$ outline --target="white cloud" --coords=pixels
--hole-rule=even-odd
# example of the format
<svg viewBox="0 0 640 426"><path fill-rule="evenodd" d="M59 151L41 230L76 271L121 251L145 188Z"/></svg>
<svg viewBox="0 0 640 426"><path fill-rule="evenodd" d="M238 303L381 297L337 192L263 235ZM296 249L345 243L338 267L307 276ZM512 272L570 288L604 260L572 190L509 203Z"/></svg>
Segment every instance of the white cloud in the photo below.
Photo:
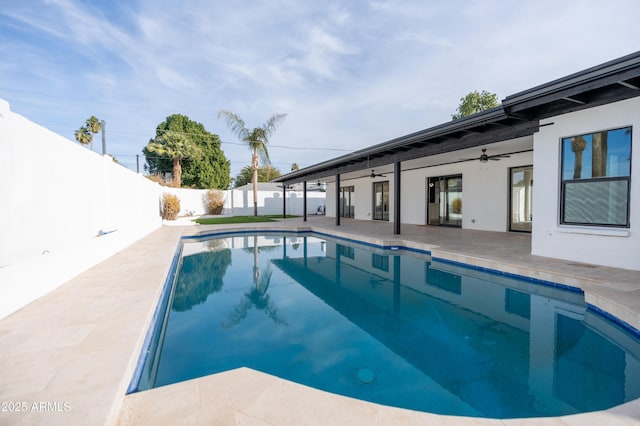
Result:
<svg viewBox="0 0 640 426"><path fill-rule="evenodd" d="M592 0L540 1L514 4L505 0L461 1L381 1L362 3L331 0L324 2L303 2L288 0L234 2L139 0L102 5L75 0L56 0L27 5L16 1L0 9L1 52L5 60L0 69L0 97L7 98L20 113L69 137L88 115L95 114L108 121L115 154L138 155L159 123L169 114L180 113L200 122L227 141L237 142L215 115L222 107L240 114L249 125L259 125L275 111L290 114L271 140L277 145L356 149L447 121L461 97L472 90L490 90L502 97L637 50L640 28L634 21L640 13L640 4L635 0L620 0L612 3ZM338 155L338 151L299 151L273 148L273 163L297 162L306 165ZM233 145L223 145L236 173L249 158L244 148Z"/></svg>
<svg viewBox="0 0 640 426"><path fill-rule="evenodd" d="M155 70L161 82L166 86L171 89L175 89L194 88L193 84L185 78L177 71L160 66Z"/></svg>

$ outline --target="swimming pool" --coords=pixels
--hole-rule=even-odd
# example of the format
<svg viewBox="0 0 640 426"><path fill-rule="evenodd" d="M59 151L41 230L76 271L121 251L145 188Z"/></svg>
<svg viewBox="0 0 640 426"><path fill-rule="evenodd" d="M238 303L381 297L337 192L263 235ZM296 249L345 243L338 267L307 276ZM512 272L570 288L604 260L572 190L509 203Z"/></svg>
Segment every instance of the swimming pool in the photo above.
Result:
<svg viewBox="0 0 640 426"><path fill-rule="evenodd" d="M500 418L549 416L609 408L640 396L640 355L638 336L611 322L584 303L582 292L545 283L514 279L431 259L425 252L383 249L312 234L244 234L204 240L186 240L175 260L177 273L163 295L153 331L149 335L148 352L129 390L143 390L244 366L324 390L382 404L444 414Z"/></svg>

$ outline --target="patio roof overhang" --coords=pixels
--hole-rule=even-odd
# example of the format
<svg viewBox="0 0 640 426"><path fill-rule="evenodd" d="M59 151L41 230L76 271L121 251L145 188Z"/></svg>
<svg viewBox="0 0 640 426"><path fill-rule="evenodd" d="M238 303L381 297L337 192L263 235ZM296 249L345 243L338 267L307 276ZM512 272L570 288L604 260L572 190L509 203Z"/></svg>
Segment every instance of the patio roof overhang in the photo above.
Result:
<svg viewBox="0 0 640 426"><path fill-rule="evenodd" d="M538 131L541 119L639 96L640 92L640 51L632 54L509 96L503 100L501 106L394 139L289 173L274 180L288 184L325 178L354 171L369 169L390 164L518 138L531 135Z"/></svg>

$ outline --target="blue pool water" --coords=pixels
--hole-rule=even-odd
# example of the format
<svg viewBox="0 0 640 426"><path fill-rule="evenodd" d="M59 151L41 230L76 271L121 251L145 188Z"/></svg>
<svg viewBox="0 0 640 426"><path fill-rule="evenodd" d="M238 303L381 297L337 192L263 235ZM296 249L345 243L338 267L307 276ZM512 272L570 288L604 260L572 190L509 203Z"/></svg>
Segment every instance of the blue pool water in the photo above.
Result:
<svg viewBox="0 0 640 426"><path fill-rule="evenodd" d="M442 414L498 418L552 416L605 409L640 397L640 344L637 333L610 321L586 305L581 291L558 288L551 284L520 280L431 259L427 254L377 248L311 234L238 234L215 239L185 241L176 266L177 272L161 301L155 326L148 339L149 351L130 390L142 390L242 367L247 367L323 390L382 404Z"/></svg>

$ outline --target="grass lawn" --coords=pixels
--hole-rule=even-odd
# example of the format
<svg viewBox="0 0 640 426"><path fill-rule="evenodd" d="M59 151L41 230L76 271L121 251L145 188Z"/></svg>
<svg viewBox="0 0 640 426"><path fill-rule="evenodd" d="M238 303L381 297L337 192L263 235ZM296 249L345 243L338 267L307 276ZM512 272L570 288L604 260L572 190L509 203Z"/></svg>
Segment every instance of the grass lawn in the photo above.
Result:
<svg viewBox="0 0 640 426"><path fill-rule="evenodd" d="M232 216L226 217L206 218L196 219L193 221L199 224L204 224L208 225L213 224L229 224L248 223L267 222L271 222L276 221L273 219L281 219L283 215L266 215L262 216ZM299 217L293 215L287 215L286 218L292 218Z"/></svg>

